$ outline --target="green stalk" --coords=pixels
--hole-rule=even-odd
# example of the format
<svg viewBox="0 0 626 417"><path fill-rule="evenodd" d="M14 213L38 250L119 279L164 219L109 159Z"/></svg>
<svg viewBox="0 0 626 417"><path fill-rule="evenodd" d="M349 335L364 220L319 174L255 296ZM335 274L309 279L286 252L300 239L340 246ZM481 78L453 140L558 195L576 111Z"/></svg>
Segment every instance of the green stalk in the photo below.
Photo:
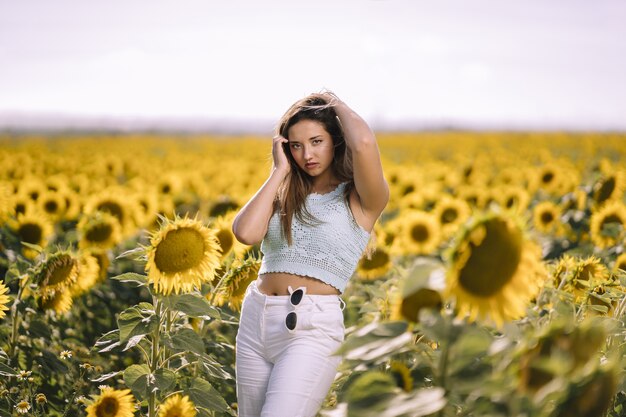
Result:
<svg viewBox="0 0 626 417"><path fill-rule="evenodd" d="M8 355L11 366L14 360L15 350L17 343L19 323L21 318L17 310L19 304L20 304L23 291L24 287L28 284L29 279L23 279L20 276L20 281L24 281L18 287L18 293L11 307L11 335L9 344Z"/></svg>
<svg viewBox="0 0 626 417"><path fill-rule="evenodd" d="M153 336L151 354L149 366L150 368L150 375L154 375L158 367L161 322L160 317L162 304L160 300L155 299L155 314L157 317L158 324L154 332ZM148 400L148 417L156 417L156 391L149 386L150 390Z"/></svg>

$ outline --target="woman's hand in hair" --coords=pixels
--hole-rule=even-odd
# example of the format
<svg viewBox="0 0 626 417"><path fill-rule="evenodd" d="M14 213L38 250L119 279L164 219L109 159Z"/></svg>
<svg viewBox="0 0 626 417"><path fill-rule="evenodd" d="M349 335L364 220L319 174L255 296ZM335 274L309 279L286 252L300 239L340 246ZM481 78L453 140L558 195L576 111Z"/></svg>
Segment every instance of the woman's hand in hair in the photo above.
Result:
<svg viewBox="0 0 626 417"><path fill-rule="evenodd" d="M273 162L273 169L275 170L284 172L285 175L290 172L291 168L289 161L286 155L285 150L284 144L288 144L288 140L280 135L278 135L273 138L273 146L272 150Z"/></svg>

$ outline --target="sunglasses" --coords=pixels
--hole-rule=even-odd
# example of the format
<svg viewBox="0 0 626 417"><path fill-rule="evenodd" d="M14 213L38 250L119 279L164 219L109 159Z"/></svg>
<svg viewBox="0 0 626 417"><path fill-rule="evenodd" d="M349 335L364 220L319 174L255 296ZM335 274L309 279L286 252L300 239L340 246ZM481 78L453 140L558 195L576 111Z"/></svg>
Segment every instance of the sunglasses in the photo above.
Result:
<svg viewBox="0 0 626 417"><path fill-rule="evenodd" d="M304 288L300 287L291 293L289 300L291 305L295 308L299 305L303 298L305 293ZM285 321L285 324L290 333L295 330L297 322L297 315L295 311L292 311L287 314Z"/></svg>

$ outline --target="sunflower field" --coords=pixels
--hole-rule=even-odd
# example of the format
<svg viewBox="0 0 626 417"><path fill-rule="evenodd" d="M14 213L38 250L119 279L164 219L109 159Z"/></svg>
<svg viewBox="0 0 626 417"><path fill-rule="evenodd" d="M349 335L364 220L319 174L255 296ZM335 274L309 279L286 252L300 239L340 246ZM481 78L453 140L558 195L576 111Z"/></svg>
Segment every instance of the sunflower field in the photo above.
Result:
<svg viewBox="0 0 626 417"><path fill-rule="evenodd" d="M346 338L339 351L343 359L320 415L325 417L460 416L519 417L626 417L625 349L626 339L626 199L626 135L611 133L515 133L427 132L377 135L391 200L374 228L368 249L344 293ZM88 136L0 136L0 416L179 417L237 416L234 364L239 311L247 285L256 278L262 255L258 246L245 246L235 239L230 226L236 213L267 179L271 166L271 139L267 137L190 136L93 134Z"/></svg>

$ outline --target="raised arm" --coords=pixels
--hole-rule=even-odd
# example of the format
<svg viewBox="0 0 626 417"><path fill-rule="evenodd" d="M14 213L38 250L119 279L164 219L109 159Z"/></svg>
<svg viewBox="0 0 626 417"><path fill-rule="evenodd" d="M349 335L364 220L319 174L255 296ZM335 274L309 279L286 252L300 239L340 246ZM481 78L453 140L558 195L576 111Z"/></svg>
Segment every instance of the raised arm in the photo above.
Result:
<svg viewBox="0 0 626 417"><path fill-rule="evenodd" d="M242 243L249 245L253 245L262 241L267 231L268 224L272 214L273 202L278 191L280 184L289 172L290 168L289 163L283 151L282 143L287 143L287 139L280 136L276 136L273 141L272 151L274 162L271 173L269 177L253 197L246 203L236 216L233 222L232 230L236 238Z"/></svg>
<svg viewBox="0 0 626 417"><path fill-rule="evenodd" d="M389 188L384 176L379 151L374 133L362 118L332 93L325 93L330 98L341 124L346 142L352 153L353 161L354 179L356 190L360 198L363 209L373 214L376 219L388 203L389 197Z"/></svg>

